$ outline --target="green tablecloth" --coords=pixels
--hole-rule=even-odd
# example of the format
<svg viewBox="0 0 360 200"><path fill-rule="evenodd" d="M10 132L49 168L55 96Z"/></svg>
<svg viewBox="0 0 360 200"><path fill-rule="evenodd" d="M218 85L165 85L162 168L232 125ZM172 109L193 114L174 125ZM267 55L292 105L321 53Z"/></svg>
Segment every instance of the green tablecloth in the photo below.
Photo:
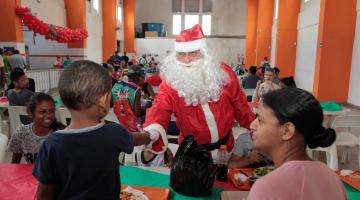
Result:
<svg viewBox="0 0 360 200"><path fill-rule="evenodd" d="M165 188L169 188L169 175L166 175L146 170L141 169L136 167L127 166L123 166L120 168L121 174L121 181L122 185L145 186ZM224 190L215 186L214 185L212 196L205 198L196 198L186 197L171 191L171 195L169 199L172 200L181 200L200 199L198 200L207 199L213 199L220 200L220 193ZM360 200L360 192L345 183L344 184L348 198L348 200Z"/></svg>
<svg viewBox="0 0 360 200"><path fill-rule="evenodd" d="M145 186L165 188L169 188L169 182L170 180L169 175L162 174L146 170L141 169L136 167L126 166L122 166L120 167L121 177L121 184L124 185L141 186ZM223 190L223 189L214 186L213 191L211 196L206 198L199 198L187 197L176 193L172 190L171 189L170 200L188 200L193 199L202 200L209 199L218 200L220 199L220 195Z"/></svg>

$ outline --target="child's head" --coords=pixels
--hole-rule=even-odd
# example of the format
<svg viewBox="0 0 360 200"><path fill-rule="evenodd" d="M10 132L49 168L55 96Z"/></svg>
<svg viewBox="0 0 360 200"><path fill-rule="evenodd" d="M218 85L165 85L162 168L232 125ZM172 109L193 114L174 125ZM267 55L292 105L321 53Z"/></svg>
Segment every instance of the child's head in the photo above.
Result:
<svg viewBox="0 0 360 200"><path fill-rule="evenodd" d="M274 70L270 68L266 68L265 71L264 76L264 80L267 81L272 81L274 78Z"/></svg>
<svg viewBox="0 0 360 200"><path fill-rule="evenodd" d="M138 65L131 65L133 66L129 67L127 74L128 78L128 80L135 83L140 86L143 85L143 84L145 80L145 73L142 67Z"/></svg>
<svg viewBox="0 0 360 200"><path fill-rule="evenodd" d="M286 150L293 149L296 147L300 147L305 152L306 145L311 148L322 147L328 147L335 141L336 135L334 129L327 129L322 126L323 120L323 112L318 100L315 99L313 95L306 91L298 88L283 88L285 89L276 90L263 95L258 108L258 117L252 122L250 127L253 131L253 143L254 147L267 153L275 152L281 148L286 147Z"/></svg>
<svg viewBox="0 0 360 200"><path fill-rule="evenodd" d="M256 67L257 66L251 66L249 70L252 75L255 75L257 70Z"/></svg>
<svg viewBox="0 0 360 200"><path fill-rule="evenodd" d="M53 99L50 95L43 93L35 93L30 99L30 100L27 106L27 111L28 115L32 118L35 126L39 126L45 128L51 128L54 122L56 123L55 116L55 104Z"/></svg>
<svg viewBox="0 0 360 200"><path fill-rule="evenodd" d="M69 65L69 67L64 70L60 77L59 82L59 93L62 101L66 107L70 110L80 111L88 109L91 107L96 106L103 112L98 114L105 115L97 117L103 117L107 114L110 104L112 81L110 76L107 70L100 65L94 62L86 60L79 60L81 61L76 61Z"/></svg>
<svg viewBox="0 0 360 200"><path fill-rule="evenodd" d="M20 68L15 68L11 71L10 78L10 79L14 85L14 88L19 89L24 89L28 87L29 86L29 82L28 78L25 74L23 70Z"/></svg>

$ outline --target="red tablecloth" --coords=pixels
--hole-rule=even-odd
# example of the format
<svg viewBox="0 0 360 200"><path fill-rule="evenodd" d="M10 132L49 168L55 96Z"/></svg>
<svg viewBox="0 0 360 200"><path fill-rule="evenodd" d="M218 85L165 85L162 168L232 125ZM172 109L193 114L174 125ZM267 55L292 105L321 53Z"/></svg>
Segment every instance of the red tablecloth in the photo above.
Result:
<svg viewBox="0 0 360 200"><path fill-rule="evenodd" d="M38 184L36 179L32 175L33 165L19 164L8 164L2 163L4 164L0 164L0 200L34 200Z"/></svg>

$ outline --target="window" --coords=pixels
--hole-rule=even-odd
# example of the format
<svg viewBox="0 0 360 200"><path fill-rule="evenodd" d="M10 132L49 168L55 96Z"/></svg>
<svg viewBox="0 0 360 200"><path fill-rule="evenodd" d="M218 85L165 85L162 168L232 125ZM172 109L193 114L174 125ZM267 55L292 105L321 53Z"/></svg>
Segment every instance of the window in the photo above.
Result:
<svg viewBox="0 0 360 200"><path fill-rule="evenodd" d="M278 8L279 4L279 0L276 0L275 5L275 19L278 19L278 13L279 9L278 11L279 6Z"/></svg>
<svg viewBox="0 0 360 200"><path fill-rule="evenodd" d="M93 6L97 13L99 13L99 0L93 0Z"/></svg>
<svg viewBox="0 0 360 200"><path fill-rule="evenodd" d="M172 34L177 36L180 32L182 30L190 28L196 24L200 24L202 27L205 35L211 35L211 24L212 0L172 0L172 13L173 11L172 20Z"/></svg>
<svg viewBox="0 0 360 200"><path fill-rule="evenodd" d="M211 15L203 15L202 18L202 28L205 36L206 35L211 35Z"/></svg>
<svg viewBox="0 0 360 200"><path fill-rule="evenodd" d="M306 3L311 0L304 0L305 4Z"/></svg>
<svg viewBox="0 0 360 200"><path fill-rule="evenodd" d="M178 35L180 33L181 29L181 15L173 15L173 25L172 34L174 35Z"/></svg>
<svg viewBox="0 0 360 200"><path fill-rule="evenodd" d="M183 28L188 29L192 27L197 24L199 24L199 15L185 15L185 27Z"/></svg>

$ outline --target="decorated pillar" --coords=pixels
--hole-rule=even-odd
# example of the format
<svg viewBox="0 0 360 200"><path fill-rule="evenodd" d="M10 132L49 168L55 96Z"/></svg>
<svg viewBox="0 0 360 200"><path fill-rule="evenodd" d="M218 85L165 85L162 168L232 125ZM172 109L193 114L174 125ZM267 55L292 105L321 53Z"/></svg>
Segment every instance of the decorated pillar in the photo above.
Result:
<svg viewBox="0 0 360 200"><path fill-rule="evenodd" d="M0 29L0 47L14 47L14 48L19 50L21 54L25 54L25 48L23 32L22 26L19 18L16 16L15 9L17 6L21 6L21 0L1 0L0 3L0 11L1 9L0 16Z"/></svg>

